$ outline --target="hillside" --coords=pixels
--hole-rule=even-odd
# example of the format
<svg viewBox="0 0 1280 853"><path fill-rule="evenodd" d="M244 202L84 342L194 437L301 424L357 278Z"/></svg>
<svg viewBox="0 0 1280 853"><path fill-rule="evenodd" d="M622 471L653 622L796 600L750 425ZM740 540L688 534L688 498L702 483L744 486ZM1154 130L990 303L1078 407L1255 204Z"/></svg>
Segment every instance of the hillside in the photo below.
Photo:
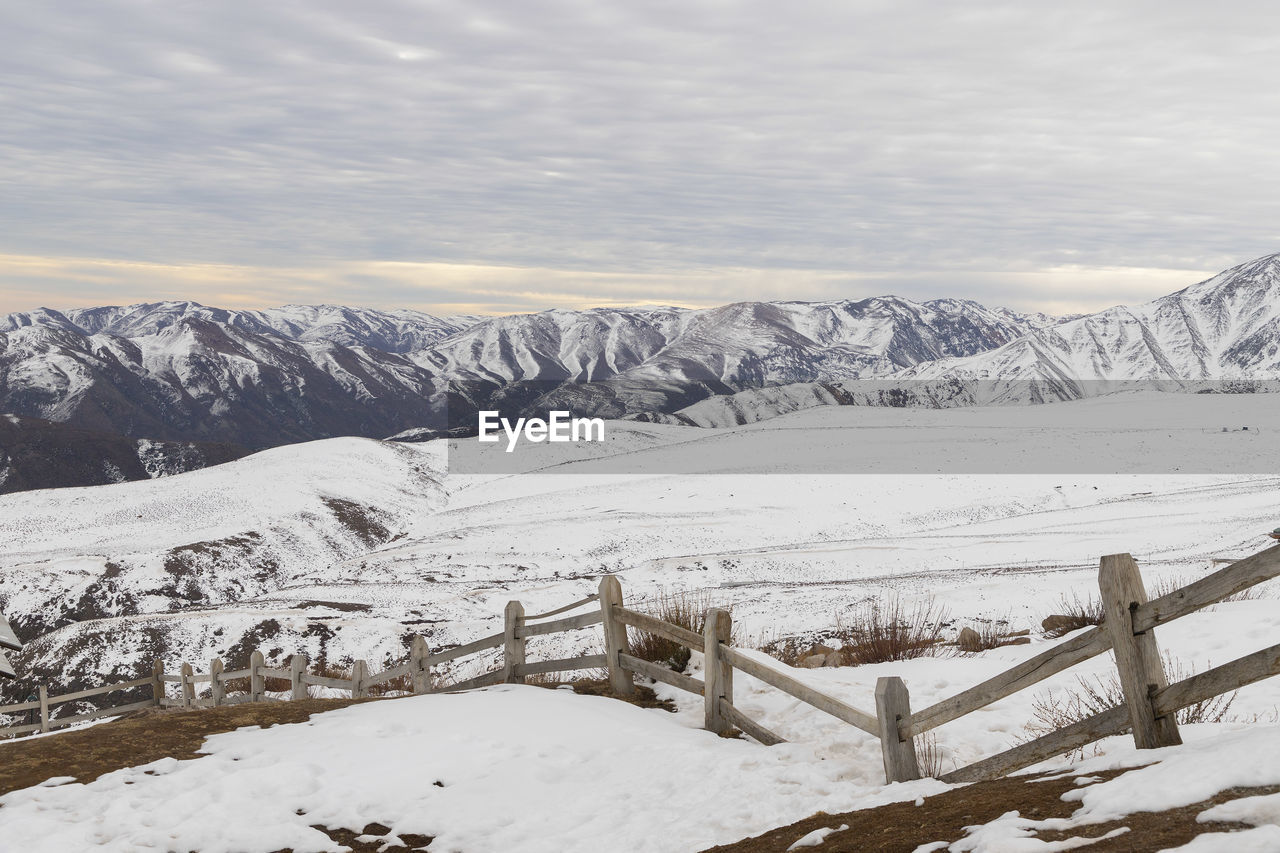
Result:
<svg viewBox="0 0 1280 853"><path fill-rule="evenodd" d="M0 745L0 829L5 843L24 850L180 848L194 853L413 849L574 853L706 850L781 853L786 850L994 853L1020 849L1068 849L1094 837L1109 839L1089 849L1151 853L1195 838L1197 852L1271 851L1280 830L1275 809L1280 785L1280 729L1270 724L1234 731L1228 725L1204 726L1187 746L1136 754L1126 737L1105 741L1101 754L1067 769L1052 761L1047 774L958 787L931 780L884 785L861 776L856 734L767 747L745 739L722 738L698 729L701 702L687 702L674 713L561 690L511 685L476 691L367 702L335 710L316 700L153 714L53 736Z"/></svg>
<svg viewBox="0 0 1280 853"><path fill-rule="evenodd" d="M248 454L248 450L233 444L153 441L82 429L40 419L5 415L0 417L0 494L33 489L101 485L173 475L231 461Z"/></svg>
<svg viewBox="0 0 1280 853"><path fill-rule="evenodd" d="M31 644L17 662L36 677L131 675L157 653L189 660L241 657L256 645L340 663L363 657L375 663L402 657L405 637L422 632L435 647L492 633L509 598L543 610L591 593L601 574L619 571L632 596L649 597L662 588L708 589L734 607L746 631L805 634L829 628L844 607L890 588L909 595L935 590L959 615L1015 619L1031 627L1059 595L1085 583L1100 554L1128 550L1158 573L1198 571L1210 557L1245 553L1273 526L1279 480L1262 472L1280 455L1279 434L1218 432L1217 425L1261 420L1268 400L1247 395L1218 400L1164 395L1164 400L1124 397L1015 409L1022 422L1010 423L1007 409L925 410L825 407L726 431L615 422L590 461L571 445L536 445L518 456L527 473L521 476L460 474L441 440L410 445L342 438L265 451L232 463L161 480L0 496L0 607ZM991 435L998 435L1003 468L992 467ZM1168 439L1170 418L1181 411L1189 420ZM1020 594L1028 578L1039 586L1033 599ZM1153 420L1156 403L1173 406Z"/></svg>
<svg viewBox="0 0 1280 853"><path fill-rule="evenodd" d="M412 517L444 504L438 464L428 449L361 439L336 439L323 442L280 448L177 477L85 489L56 489L0 497L6 521L0 528L0 549L5 554L0 572L0 603L21 637L32 641L19 657L30 677L60 681L68 671L78 685L108 674L130 676L156 654L232 647L253 637L289 636L320 658L334 630L329 602L258 612L251 603L257 596L321 577L331 568L403 534ZM384 636L381 642L395 645L405 629L373 621L367 632Z"/></svg>

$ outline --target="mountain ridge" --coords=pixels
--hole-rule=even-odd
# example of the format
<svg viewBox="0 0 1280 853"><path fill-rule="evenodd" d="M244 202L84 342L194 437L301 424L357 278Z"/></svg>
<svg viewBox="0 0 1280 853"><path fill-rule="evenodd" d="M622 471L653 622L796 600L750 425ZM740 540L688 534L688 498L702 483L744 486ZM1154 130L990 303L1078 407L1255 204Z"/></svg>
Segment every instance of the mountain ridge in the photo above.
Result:
<svg viewBox="0 0 1280 853"><path fill-rule="evenodd" d="M1044 385L1032 398L1058 399L1078 397L1080 380L1203 380L1280 377L1280 253L1258 258L1148 303L1064 318L1022 313L957 297L918 301L891 296L819 301L748 301L701 309L665 307L562 309L494 317L438 317L406 309L393 311L326 305L231 311L182 300L57 311L46 308L0 316L0 411L133 438L234 443L253 449L342 435L383 437L416 430L429 437L467 420L477 408L567 408L595 416L666 418L710 398L693 421L710 424L761 418L799 404L937 405L937 395L833 393L820 387L867 380L937 383L980 380ZM799 389L733 400L731 395L790 385ZM948 392L948 401L978 400Z"/></svg>

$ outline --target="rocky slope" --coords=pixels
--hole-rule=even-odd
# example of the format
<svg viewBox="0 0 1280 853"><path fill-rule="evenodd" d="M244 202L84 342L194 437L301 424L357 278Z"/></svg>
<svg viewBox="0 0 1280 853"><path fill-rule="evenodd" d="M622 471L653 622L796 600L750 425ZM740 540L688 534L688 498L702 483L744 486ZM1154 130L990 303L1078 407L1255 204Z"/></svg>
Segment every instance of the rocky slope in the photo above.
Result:
<svg viewBox="0 0 1280 853"><path fill-rule="evenodd" d="M232 444L159 441L129 438L115 434L82 429L40 419L3 415L0 419L0 494L30 489L101 485L173 475L235 460L247 454L249 450Z"/></svg>

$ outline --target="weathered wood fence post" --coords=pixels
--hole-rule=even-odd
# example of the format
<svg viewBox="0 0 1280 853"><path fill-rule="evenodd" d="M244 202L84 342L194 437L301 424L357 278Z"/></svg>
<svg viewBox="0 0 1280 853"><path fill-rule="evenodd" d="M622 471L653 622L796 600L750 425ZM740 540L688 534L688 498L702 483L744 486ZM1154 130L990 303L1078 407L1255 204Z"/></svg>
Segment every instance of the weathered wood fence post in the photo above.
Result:
<svg viewBox="0 0 1280 853"><path fill-rule="evenodd" d="M429 653L427 641L420 635L415 635L412 640L410 654L410 672L412 683L412 692L418 695L427 693L430 685L430 674L425 663Z"/></svg>
<svg viewBox="0 0 1280 853"><path fill-rule="evenodd" d="M733 667L720 653L721 643L727 644L730 640L732 631L731 614L722 608L711 608L706 612L704 628L704 712L705 728L717 734L725 734L732 728L731 723L721 712L719 705L721 698L732 705L733 693Z"/></svg>
<svg viewBox="0 0 1280 853"><path fill-rule="evenodd" d="M256 650L251 653L249 663L250 677L249 702L258 702L263 700L265 693L265 679L263 671L265 664L265 658L260 650Z"/></svg>
<svg viewBox="0 0 1280 853"><path fill-rule="evenodd" d="M222 679L222 674L224 670L224 664L220 658L213 658L210 663L210 682L212 697L212 704L216 707L224 704L225 698L225 684Z"/></svg>
<svg viewBox="0 0 1280 853"><path fill-rule="evenodd" d="M1155 692L1168 686L1159 649L1153 632L1134 633L1133 611L1148 600L1138 566L1129 553L1102 556L1099 573L1099 585L1105 616L1102 626L1111 640L1118 673L1132 725L1133 736L1137 749L1148 749L1182 744L1174 715L1156 717L1152 697Z"/></svg>
<svg viewBox="0 0 1280 853"><path fill-rule="evenodd" d="M352 698L364 698L368 696L368 666L366 660L357 660L353 662L352 673L352 689L351 694Z"/></svg>
<svg viewBox="0 0 1280 853"><path fill-rule="evenodd" d="M194 673L191 664L187 663L183 663L181 667L181 684L182 708L188 709L194 706L194 685L192 678Z"/></svg>
<svg viewBox="0 0 1280 853"><path fill-rule="evenodd" d="M307 656L299 654L293 654L290 660L291 701L299 701L308 698L307 686L302 679L307 667Z"/></svg>
<svg viewBox="0 0 1280 853"><path fill-rule="evenodd" d="M517 636L518 632L524 621L524 606L518 601L509 601L504 612L503 679L505 683L525 683L525 676L516 674L515 667L525 665L525 639Z"/></svg>
<svg viewBox="0 0 1280 853"><path fill-rule="evenodd" d="M156 659L153 664L153 674L152 681L153 701L156 706L162 706L165 695L164 666L162 659Z"/></svg>
<svg viewBox="0 0 1280 853"><path fill-rule="evenodd" d="M40 717L40 732L47 733L50 729L50 717L48 697L48 691L46 686L40 685L38 688L38 698L40 705L39 709Z"/></svg>
<svg viewBox="0 0 1280 853"><path fill-rule="evenodd" d="M599 587L599 599L602 613L606 660L611 691L617 695L630 696L636 692L631 672L623 668L619 655L623 653L630 654L630 649L626 625L616 619L611 608L623 605L622 589L619 580L614 576L610 575L602 578Z"/></svg>
<svg viewBox="0 0 1280 853"><path fill-rule="evenodd" d="M921 778L913 737L903 738L900 733L900 723L910 717L909 691L900 677L880 677L877 682L875 693L878 723L880 734L884 769L887 783L911 781Z"/></svg>

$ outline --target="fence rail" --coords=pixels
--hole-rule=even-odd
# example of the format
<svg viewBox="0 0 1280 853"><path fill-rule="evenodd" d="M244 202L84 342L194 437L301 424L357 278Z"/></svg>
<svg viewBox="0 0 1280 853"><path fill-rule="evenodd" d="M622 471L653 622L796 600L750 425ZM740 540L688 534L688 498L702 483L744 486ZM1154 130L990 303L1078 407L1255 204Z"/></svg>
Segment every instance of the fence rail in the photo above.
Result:
<svg viewBox="0 0 1280 853"><path fill-rule="evenodd" d="M266 692L266 679L289 682L288 698L302 700L313 686L349 692L353 698L369 697L371 689L407 679L400 693L454 692L505 683L523 683L528 675L605 668L612 692L625 696L635 692L635 674L704 697L705 729L722 734L734 727L767 746L785 741L733 705L733 674L736 669L880 740L887 782L904 781L921 776L913 743L918 736L978 710L1107 651L1114 652L1125 702L1115 707L942 776L945 782L975 781L1006 774L1105 737L1131 731L1139 749L1181 743L1174 715L1180 709L1280 673L1280 643L1171 685L1166 684L1154 629L1280 575L1280 544L1236 562L1186 586L1148 602L1137 563L1126 553L1101 558L1098 583L1106 616L1102 625L1075 635L981 683L912 714L908 686L896 676L879 678L874 693L874 714L811 686L779 667L731 644L731 614L715 607L707 611L702 634L624 606L621 585L616 576L603 577L597 594L535 616L526 616L519 601L507 604L502 632L432 653L423 637L413 637L408 660L371 675L366 661L355 660L349 678L309 672L307 658L294 654L287 667L267 666L261 652L253 651L247 668L229 671L215 658L206 673L196 673L189 662L170 674L158 660L150 677L50 697L42 686L37 700L0 707L0 714L39 711L40 722L0 730L0 736L42 731L151 706L191 708L279 700ZM628 628L661 636L705 655L703 680L632 655ZM531 638L578 630L601 624L605 653L533 662L526 661L526 642ZM149 685L152 699L51 720L50 706ZM501 647L501 666L454 684L436 684L431 669L440 664ZM249 687L241 695L228 695L227 683L248 679ZM538 622L595 603L591 612ZM178 698L166 696L165 685L179 684Z"/></svg>

